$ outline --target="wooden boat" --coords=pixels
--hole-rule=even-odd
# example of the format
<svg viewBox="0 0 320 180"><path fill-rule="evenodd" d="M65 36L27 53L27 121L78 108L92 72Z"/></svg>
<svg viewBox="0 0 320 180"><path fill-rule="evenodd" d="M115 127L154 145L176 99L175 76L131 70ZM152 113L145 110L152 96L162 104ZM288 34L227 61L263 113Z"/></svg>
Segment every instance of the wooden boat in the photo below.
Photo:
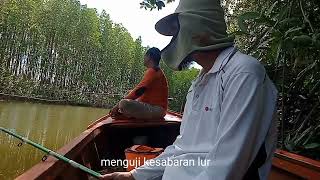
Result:
<svg viewBox="0 0 320 180"><path fill-rule="evenodd" d="M181 115L173 112L168 112L164 120L158 121L140 121L120 120L114 121L108 116L103 117L88 127L88 129L82 133L76 138L68 144L61 148L58 152L63 155L96 171L103 170L100 164L101 159L124 159L124 150L133 145L133 138L137 136L147 136L149 141L147 145L154 147L160 147L164 148L169 145L172 144L178 134L181 120ZM298 180L302 179L315 180L320 180L320 162L281 150L277 150L273 160L273 164L269 180ZM40 162L17 178L18 180L45 179L91 179L88 175L70 165L50 157L46 161Z"/></svg>

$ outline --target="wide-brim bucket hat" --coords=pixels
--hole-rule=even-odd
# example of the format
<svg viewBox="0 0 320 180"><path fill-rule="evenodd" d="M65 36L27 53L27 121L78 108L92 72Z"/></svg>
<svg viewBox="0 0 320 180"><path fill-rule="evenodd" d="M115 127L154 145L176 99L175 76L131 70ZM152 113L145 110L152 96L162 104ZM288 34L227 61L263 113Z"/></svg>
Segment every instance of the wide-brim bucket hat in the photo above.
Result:
<svg viewBox="0 0 320 180"><path fill-rule="evenodd" d="M175 70L182 70L184 63L192 61L191 55L195 52L200 51L207 51L216 50L228 47L234 45L234 36L227 35L227 29L224 17L224 13L219 0L180 0L179 4L174 13L163 18L156 23L155 28L160 34L167 36L173 36L170 42L161 52L163 60L169 67Z"/></svg>

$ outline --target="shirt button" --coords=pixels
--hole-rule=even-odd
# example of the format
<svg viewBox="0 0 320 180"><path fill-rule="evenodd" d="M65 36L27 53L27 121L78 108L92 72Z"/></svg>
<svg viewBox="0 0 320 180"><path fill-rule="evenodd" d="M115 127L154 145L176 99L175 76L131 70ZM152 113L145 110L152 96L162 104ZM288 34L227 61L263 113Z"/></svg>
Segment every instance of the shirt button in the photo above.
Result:
<svg viewBox="0 0 320 180"><path fill-rule="evenodd" d="M199 95L196 95L196 98L199 98Z"/></svg>

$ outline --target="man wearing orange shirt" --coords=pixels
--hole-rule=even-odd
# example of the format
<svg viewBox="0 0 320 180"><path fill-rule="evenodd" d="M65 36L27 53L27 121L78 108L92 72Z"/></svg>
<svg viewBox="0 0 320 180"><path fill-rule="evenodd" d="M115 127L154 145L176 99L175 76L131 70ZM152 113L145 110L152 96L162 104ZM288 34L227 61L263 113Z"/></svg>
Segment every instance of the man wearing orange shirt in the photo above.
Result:
<svg viewBox="0 0 320 180"><path fill-rule="evenodd" d="M159 64L161 57L161 51L157 48L153 47L148 50L147 51L144 58L144 64L147 68L143 78L139 84L110 111L111 116L116 119L122 119L126 117L129 118L158 120L164 117L166 113L168 104L168 86L166 78L163 71L160 68Z"/></svg>

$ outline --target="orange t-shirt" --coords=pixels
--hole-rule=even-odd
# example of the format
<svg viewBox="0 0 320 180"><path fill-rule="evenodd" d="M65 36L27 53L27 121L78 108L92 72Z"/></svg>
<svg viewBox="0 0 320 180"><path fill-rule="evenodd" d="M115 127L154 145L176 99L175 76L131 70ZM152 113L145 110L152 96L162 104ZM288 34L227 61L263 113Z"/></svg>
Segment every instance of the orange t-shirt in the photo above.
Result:
<svg viewBox="0 0 320 180"><path fill-rule="evenodd" d="M152 68L148 68L146 71L142 80L125 98L126 99L137 99L142 102L162 107L163 107L166 111L168 107L168 83L163 71L160 69L156 70ZM142 89L143 93L139 98L139 96L137 92L139 91Z"/></svg>

